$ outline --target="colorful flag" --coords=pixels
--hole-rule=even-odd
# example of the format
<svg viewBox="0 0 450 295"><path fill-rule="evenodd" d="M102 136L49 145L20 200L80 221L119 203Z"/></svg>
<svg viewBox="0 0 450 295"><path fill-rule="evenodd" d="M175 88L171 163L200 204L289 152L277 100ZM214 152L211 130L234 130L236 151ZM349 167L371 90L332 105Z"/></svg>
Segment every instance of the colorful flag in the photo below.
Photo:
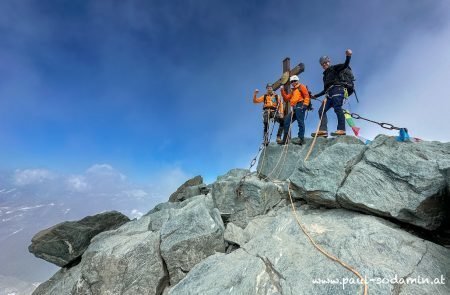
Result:
<svg viewBox="0 0 450 295"><path fill-rule="evenodd" d="M352 129L356 137L357 136L359 135L360 128L356 126L353 120L353 119L348 111L344 110L344 115L347 123Z"/></svg>

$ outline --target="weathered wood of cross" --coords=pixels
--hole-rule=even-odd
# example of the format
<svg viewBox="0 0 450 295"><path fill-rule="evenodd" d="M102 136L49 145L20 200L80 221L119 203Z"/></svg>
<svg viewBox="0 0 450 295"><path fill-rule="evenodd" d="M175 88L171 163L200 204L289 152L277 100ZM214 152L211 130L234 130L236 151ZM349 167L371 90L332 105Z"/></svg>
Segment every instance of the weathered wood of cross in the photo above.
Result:
<svg viewBox="0 0 450 295"><path fill-rule="evenodd" d="M293 75L298 75L304 72L305 68L304 64L300 63L295 67L291 70L290 69L290 58L286 57L283 61L283 74L289 72L289 77ZM275 91L280 88L281 85L282 87L282 77L275 82L273 84L273 90ZM289 78L285 84L284 83L285 91L289 93L290 91L290 83ZM289 104L285 103L284 111L285 115L286 115L289 109Z"/></svg>

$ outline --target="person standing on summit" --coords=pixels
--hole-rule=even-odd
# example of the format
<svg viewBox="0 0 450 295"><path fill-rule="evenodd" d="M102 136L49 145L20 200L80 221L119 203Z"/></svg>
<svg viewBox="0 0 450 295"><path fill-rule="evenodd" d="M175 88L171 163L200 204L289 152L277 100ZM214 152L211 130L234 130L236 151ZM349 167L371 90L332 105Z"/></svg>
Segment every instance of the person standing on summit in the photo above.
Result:
<svg viewBox="0 0 450 295"><path fill-rule="evenodd" d="M309 106L310 102L310 98L308 90L306 86L300 83L297 75L294 75L289 78L291 85L291 93L286 93L283 86L280 88L283 99L290 104L290 111L288 115L286 115L284 123L284 135L282 140L279 144L283 145L287 143L287 138L289 133L289 129L292 122L296 120L298 123L298 138L292 139L292 143L300 145L304 144L305 122L305 114Z"/></svg>
<svg viewBox="0 0 450 295"><path fill-rule="evenodd" d="M284 120L283 116L284 112L283 104L280 97L274 93L272 84L268 83L266 87L267 92L263 96L257 97L259 90L255 89L253 97L253 103L263 103L263 124L264 128L263 135L264 145L268 144L270 139L269 136L268 131L269 120L272 119L280 124L278 129L276 142L277 141L278 144L281 140L282 133L284 129Z"/></svg>
<svg viewBox="0 0 450 295"><path fill-rule="evenodd" d="M346 89L341 73L349 67L350 61L352 54L352 50L347 49L345 62L342 64L332 65L329 56L322 56L319 61L323 69L324 69L323 76L324 89L320 92L310 97L315 98L326 95L326 102L322 104L318 111L319 115L319 118L322 117L321 122L317 136L326 137L328 136L327 125L328 121L326 112L333 107L336 114L338 123L337 126L337 131L331 133L332 136L346 135L345 124L345 118L343 108L342 108L344 101ZM316 133L312 133L312 136L316 136Z"/></svg>

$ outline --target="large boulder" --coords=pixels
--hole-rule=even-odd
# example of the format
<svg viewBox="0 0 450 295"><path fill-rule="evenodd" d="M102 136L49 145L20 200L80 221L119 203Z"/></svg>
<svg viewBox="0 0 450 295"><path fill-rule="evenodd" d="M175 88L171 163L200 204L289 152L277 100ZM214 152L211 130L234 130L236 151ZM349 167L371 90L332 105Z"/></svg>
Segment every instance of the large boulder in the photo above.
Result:
<svg viewBox="0 0 450 295"><path fill-rule="evenodd" d="M88 247L92 238L101 232L114 229L129 221L128 217L116 211L112 211L86 217L78 221L64 222L39 232L32 238L32 242L28 249L33 254L38 257L62 267L67 265L79 258Z"/></svg>
<svg viewBox="0 0 450 295"><path fill-rule="evenodd" d="M225 244L223 236L224 226L219 211L214 207L210 197L197 197L195 200L187 201L185 206L179 209L174 210L167 215L168 219L161 227L161 255L166 263L170 278L171 285L178 283L194 266L205 258L216 253L225 251Z"/></svg>
<svg viewBox="0 0 450 295"><path fill-rule="evenodd" d="M160 237L159 232L145 231L127 231L121 233L110 235L104 237L94 238L93 242L83 256L82 270L81 268L82 278L78 282L80 294L122 294L126 295L141 294L161 294L163 289L168 285L169 277L164 262L160 254Z"/></svg>
<svg viewBox="0 0 450 295"><path fill-rule="evenodd" d="M192 197L195 196L203 194L205 195L209 192L207 187L203 182L203 178L199 175L189 180L188 180L179 187L169 198L169 202L180 202Z"/></svg>
<svg viewBox="0 0 450 295"><path fill-rule="evenodd" d="M237 250L227 255L217 254L206 259L194 267L185 278L168 292L173 295L186 294L361 294L361 285L355 284L357 277L339 264L325 256L314 247L300 228L290 209L287 206L285 210L279 210L276 216L262 216L251 221L244 231L251 238ZM326 251L334 255L358 271L368 280L369 294L449 294L450 288L444 281L450 274L450 250L416 237L379 218L341 209L320 210L310 209L296 209L300 220L314 240ZM420 280L420 278L438 279L442 280L442 276L445 284L401 284L407 280Z"/></svg>
<svg viewBox="0 0 450 295"><path fill-rule="evenodd" d="M304 157L299 161L296 168L289 177L294 187L307 201L312 202L330 207L340 207L336 199L336 193L348 175L355 164L360 161L367 147L356 138L348 136L330 140L321 139L324 142L320 142L316 145L317 150L307 161L303 161Z"/></svg>
<svg viewBox="0 0 450 295"><path fill-rule="evenodd" d="M285 204L285 200L287 196L286 184L282 182L277 183L266 181L259 179L255 173L247 176L241 184L242 177L248 173L248 170L242 170L234 169L222 176L218 177L217 181L212 184L212 195L214 203L226 220L228 222L232 222L236 225L244 228L253 217L264 214L281 204ZM239 196L236 190L241 183Z"/></svg>
<svg viewBox="0 0 450 295"><path fill-rule="evenodd" d="M449 207L450 201L448 174L450 163L450 143L428 142L411 143L397 142L394 137L378 136L368 147L359 163L354 166L343 184L338 190L337 199L342 206L353 209L388 217L392 217L401 221L432 230L438 228L450 213Z"/></svg>
<svg viewBox="0 0 450 295"><path fill-rule="evenodd" d="M160 231L149 231L150 216L131 221L114 230L103 232L93 238L91 243L83 255L80 263L74 267L62 269L49 280L39 286L33 295L46 294L50 295L69 294L83 295L110 294L161 294L169 281L167 270L160 254Z"/></svg>
<svg viewBox="0 0 450 295"><path fill-rule="evenodd" d="M292 192L309 202L334 208L341 207L392 218L431 230L435 229L442 225L450 212L449 176L450 172L450 143L428 142L398 142L395 137L380 135L370 144L366 146L354 137L346 136L330 139L318 138L309 160L303 161L311 144L311 140L307 140L304 146L289 145L285 147L269 145L260 158L257 170L271 180L287 180L291 182Z"/></svg>

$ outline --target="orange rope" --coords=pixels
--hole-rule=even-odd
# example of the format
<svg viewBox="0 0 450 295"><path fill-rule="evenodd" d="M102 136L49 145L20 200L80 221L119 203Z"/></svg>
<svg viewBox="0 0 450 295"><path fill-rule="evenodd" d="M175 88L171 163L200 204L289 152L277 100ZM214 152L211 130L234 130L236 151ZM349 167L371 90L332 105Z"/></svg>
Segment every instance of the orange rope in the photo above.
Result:
<svg viewBox="0 0 450 295"><path fill-rule="evenodd" d="M319 122L317 127L315 135L313 141L305 158L304 161L307 161L310 155L315 144L320 127L322 120L325 108L326 100L327 102L327 98L325 95L325 99L323 101L323 107Z"/></svg>
<svg viewBox="0 0 450 295"><path fill-rule="evenodd" d="M296 212L290 190L290 183L289 181L288 188L288 192L294 216L298 224L311 243L312 243L314 247L324 255L330 259L338 263L342 266L355 274L364 284L364 295L367 295L368 288L367 283L359 272L338 258L332 255L327 252L315 242L306 229L301 223L299 218Z"/></svg>
<svg viewBox="0 0 450 295"><path fill-rule="evenodd" d="M296 212L290 189L290 181L288 184L288 193L290 200L292 208L293 213L296 220L301 229L315 248L324 255L328 258L340 264L340 265L353 273L363 282L364 286L363 294L367 295L368 289L367 283L359 272L343 261L336 257L330 254L317 244L314 240L310 235L307 230L302 224ZM279 159L275 167L264 179L265 180L270 179L270 175L276 170L282 158L284 158L281 167L283 166L287 156L289 135L287 140ZM304 160L305 161L308 159L311 153L314 146L323 116L326 102L327 98L325 98L323 102L324 104L319 123L316 132L315 136L308 152ZM282 169L279 170L277 177L278 177ZM292 120L293 113L291 113L291 124ZM292 123L289 127L289 133L291 128Z"/></svg>

